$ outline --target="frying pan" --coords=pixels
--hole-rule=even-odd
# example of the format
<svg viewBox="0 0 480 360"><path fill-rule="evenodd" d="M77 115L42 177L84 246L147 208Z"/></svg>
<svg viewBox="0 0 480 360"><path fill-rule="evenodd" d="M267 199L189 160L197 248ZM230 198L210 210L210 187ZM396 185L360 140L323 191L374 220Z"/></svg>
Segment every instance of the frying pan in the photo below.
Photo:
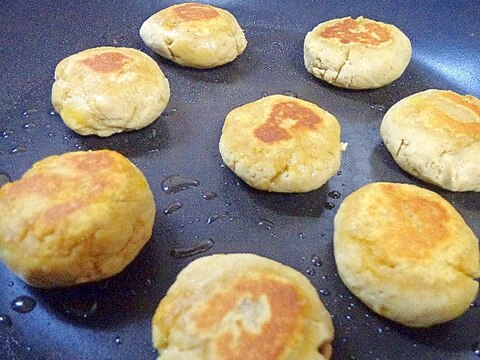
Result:
<svg viewBox="0 0 480 360"><path fill-rule="evenodd" d="M16 180L35 162L49 155L78 150L109 148L123 153L143 171L155 196L157 215L152 238L132 264L116 277L98 283L63 289L43 290L27 286L0 264L0 359L101 359L155 359L156 354L151 345L150 321L155 309L180 270L197 257L217 253L251 252L279 261L304 273L316 288L333 317L335 328L334 359L480 359L480 310L478 297L464 316L446 324L427 329L408 329L374 314L352 296L339 279L333 258L333 218L340 203L349 193L372 181L392 181L416 184L437 192L453 204L480 237L479 195L475 193L452 193L424 183L399 170L379 138L379 125L386 110L402 98L431 87L480 96L480 7L478 1L312 1L210 1L212 5L226 8L234 14L245 31L249 43L245 52L233 63L211 70L198 70L180 67L156 55L144 45L138 34L141 23L153 13L173 3L169 1L22 1L4 0L0 5L0 181ZM277 194L258 191L247 186L223 165L217 149L224 117L231 109L275 92L292 95L315 103L337 116L342 126L342 141L349 143L343 155L340 172L319 190L303 194ZM63 58L84 49L102 45L125 46L139 49L154 57L170 81L172 95L166 111L156 122L141 130L105 138L78 135L67 129L52 108L50 94L55 66ZM413 45L413 58L403 76L392 84L376 90L350 91L332 87L312 77L303 67L303 40L306 33L319 23L332 18L360 15L396 25L408 35Z"/></svg>

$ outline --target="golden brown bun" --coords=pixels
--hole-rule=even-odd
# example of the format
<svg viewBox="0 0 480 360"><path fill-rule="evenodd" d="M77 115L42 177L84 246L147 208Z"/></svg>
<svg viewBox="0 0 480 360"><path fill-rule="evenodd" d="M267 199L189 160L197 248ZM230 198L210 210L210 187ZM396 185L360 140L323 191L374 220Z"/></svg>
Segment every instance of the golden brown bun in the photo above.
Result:
<svg viewBox="0 0 480 360"><path fill-rule="evenodd" d="M480 168L479 164L480 144L480 100L473 96L467 95L463 96L451 91L439 90L426 90L403 99L390 108L384 116L380 130L384 143L398 165L407 172L423 180L449 190L456 191L480 191Z"/></svg>
<svg viewBox="0 0 480 360"><path fill-rule="evenodd" d="M304 43L304 60L307 70L316 77L336 86L351 89L368 89L381 87L392 82L402 75L410 60L412 51L409 39L395 26L360 17L355 19L348 17L339 19L334 19L320 24L306 35Z"/></svg>
<svg viewBox="0 0 480 360"><path fill-rule="evenodd" d="M83 152L74 152L48 157L36 163L17 181L5 184L0 191L0 257L10 269L29 284L40 287L60 287L105 279L122 271L135 257L151 236L155 213L154 199L147 182L140 170L121 154L107 150Z"/></svg>
<svg viewBox="0 0 480 360"><path fill-rule="evenodd" d="M210 68L222 65L232 61L240 55L246 47L247 41L243 32L234 16L226 10L208 5L196 3L184 3L171 6L156 13L146 20L140 28L140 36L147 45L160 55L181 65L197 68Z"/></svg>
<svg viewBox="0 0 480 360"><path fill-rule="evenodd" d="M143 128L158 118L167 105L170 95L169 83L155 61L145 54L137 50L129 48L99 47L85 50L64 59L57 66L55 72L55 80L52 90L52 102L55 109L60 115L67 127L82 135L89 135L93 134L104 137L120 132Z"/></svg>
<svg viewBox="0 0 480 360"><path fill-rule="evenodd" d="M220 140L219 148L222 158L226 165L248 184L257 189L279 192L306 192L319 188L339 170L341 153L340 134L340 125L334 116L312 103L295 98L282 95L272 95L234 109L226 117Z"/></svg>
<svg viewBox="0 0 480 360"><path fill-rule="evenodd" d="M339 274L346 286L373 311L392 320L411 327L426 327L449 321L463 314L477 295L479 284L473 279L480 276L479 246L477 238L455 209L436 193L412 185L389 183L372 183L350 194L342 203L335 218L334 252Z"/></svg>
<svg viewBox="0 0 480 360"><path fill-rule="evenodd" d="M253 254L230 254L228 255L213 255L195 260L179 273L177 279L160 303L153 318L153 344L160 352L159 359L164 360L241 360L318 360L329 359L331 355L334 330L330 315L321 302L315 289L304 275L293 269L274 261Z"/></svg>

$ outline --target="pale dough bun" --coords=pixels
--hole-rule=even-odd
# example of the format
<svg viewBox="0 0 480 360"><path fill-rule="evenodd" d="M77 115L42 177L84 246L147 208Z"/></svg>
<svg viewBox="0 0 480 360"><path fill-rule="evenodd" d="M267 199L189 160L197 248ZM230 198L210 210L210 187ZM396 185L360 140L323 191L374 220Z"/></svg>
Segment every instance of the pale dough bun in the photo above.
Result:
<svg viewBox="0 0 480 360"><path fill-rule="evenodd" d="M211 68L231 62L243 52L247 45L247 41L244 34L235 17L229 12L223 9L208 5L196 3L183 3L168 7L154 14L143 23L140 29L140 35L146 45L160 55L181 65L197 68Z"/></svg>
<svg viewBox="0 0 480 360"><path fill-rule="evenodd" d="M340 126L336 118L331 114L312 103L295 98L282 95L272 95L234 109L226 116L219 145L221 156L226 165L248 184L256 189L278 192L306 192L319 188L332 176L336 174L339 168L341 155Z"/></svg>
<svg viewBox="0 0 480 360"><path fill-rule="evenodd" d="M158 306L152 321L152 337L154 346L160 353L159 360L272 360L325 360L331 357L334 332L331 316L322 303L315 289L304 275L291 268L269 259L251 254L229 254L227 255L213 255L195 260L179 273L178 277Z"/></svg>
<svg viewBox="0 0 480 360"><path fill-rule="evenodd" d="M361 17L354 19L347 17L321 23L306 35L304 43L304 60L307 70L316 77L338 87L353 89L368 89L377 88L389 84L401 76L410 61L412 51L411 44L406 35L395 26Z"/></svg>
<svg viewBox="0 0 480 360"><path fill-rule="evenodd" d="M475 235L456 210L445 200L437 194L413 185L390 183L372 183L350 194L340 206L334 221L334 253L339 275L351 292L376 313L404 325L412 327L426 327L446 322L458 317L468 310L478 292L479 284L474 279L480 276L479 244Z"/></svg>
<svg viewBox="0 0 480 360"><path fill-rule="evenodd" d="M460 95L451 91L441 90L428 90L410 96L401 100L389 109L383 119L380 130L383 141L396 162L405 171L425 181L452 191L480 191L480 100L474 96L466 95Z"/></svg>
<svg viewBox="0 0 480 360"><path fill-rule="evenodd" d="M129 48L105 47L99 47L82 51L66 58L57 65L55 72L55 80L52 90L52 102L55 109L60 115L67 127L82 135L89 135L93 134L104 137L120 132L144 128L158 118L165 108L170 98L170 90L168 81L155 61L145 54L137 50Z"/></svg>
<svg viewBox="0 0 480 360"><path fill-rule="evenodd" d="M155 203L147 182L140 170L121 154L107 150L83 152L73 152L48 157L34 164L20 180L5 184L0 191L0 257L10 269L26 282L37 287L58 287L96 281L110 277L122 271L136 256L151 236L155 213Z"/></svg>

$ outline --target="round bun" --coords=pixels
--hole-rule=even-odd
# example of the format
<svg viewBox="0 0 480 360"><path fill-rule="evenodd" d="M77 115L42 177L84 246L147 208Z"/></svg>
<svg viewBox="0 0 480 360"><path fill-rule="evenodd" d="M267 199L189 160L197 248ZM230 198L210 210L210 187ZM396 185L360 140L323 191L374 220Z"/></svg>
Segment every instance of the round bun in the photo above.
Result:
<svg viewBox="0 0 480 360"><path fill-rule="evenodd" d="M372 183L350 194L341 204L335 218L334 243L334 253L339 275L351 292L376 313L409 327L426 327L446 322L460 316L467 310L477 294L479 285L474 279L480 276L479 246L477 238L455 209L445 200L437 194L413 185L389 183Z"/></svg>
<svg viewBox="0 0 480 360"><path fill-rule="evenodd" d="M26 282L37 287L59 287L95 281L107 278L120 272L133 260L151 236L155 212L154 200L144 175L127 159L118 153L107 150L83 152L74 152L48 157L36 163L17 181L5 184L0 191L0 256L8 267Z"/></svg>
<svg viewBox="0 0 480 360"><path fill-rule="evenodd" d="M341 153L340 134L340 125L334 116L312 103L295 98L281 95L272 95L234 109L226 117L219 145L221 155L226 165L248 184L256 189L279 192L306 192L319 188L339 170Z"/></svg>
<svg viewBox="0 0 480 360"><path fill-rule="evenodd" d="M93 134L104 137L120 132L143 128L158 118L167 105L170 95L169 83L155 61L145 54L135 49L110 47L99 47L86 50L70 56L61 61L57 66L55 72L55 80L52 90L52 102L55 109L60 115L67 127L82 135L89 135Z"/></svg>
<svg viewBox="0 0 480 360"><path fill-rule="evenodd" d="M330 359L334 332L331 316L322 303L315 289L304 275L293 269L272 260L250 254L230 254L226 255L213 255L195 260L180 272L176 280L158 306L153 318L152 335L154 345L159 351L161 360L185 359L194 360L231 360L235 359L256 360L321 360Z"/></svg>
<svg viewBox="0 0 480 360"><path fill-rule="evenodd" d="M153 15L144 22L140 29L140 35L147 46L160 55L180 65L198 68L211 68L231 62L243 52L247 45L247 41L243 32L234 16L227 11L213 6L196 3L184 3L167 7Z"/></svg>
<svg viewBox="0 0 480 360"><path fill-rule="evenodd" d="M304 59L307 70L316 77L338 87L353 89L368 89L381 87L392 82L401 76L410 61L412 51L411 44L406 35L395 26L360 17L354 19L347 17L321 23L306 35L304 43Z"/></svg>
<svg viewBox="0 0 480 360"><path fill-rule="evenodd" d="M439 90L428 90L410 96L401 100L388 110L383 119L380 130L385 145L399 166L409 173L425 181L452 191L480 191L480 168L479 164L480 144L480 100L473 96L467 95L463 96L451 91Z"/></svg>

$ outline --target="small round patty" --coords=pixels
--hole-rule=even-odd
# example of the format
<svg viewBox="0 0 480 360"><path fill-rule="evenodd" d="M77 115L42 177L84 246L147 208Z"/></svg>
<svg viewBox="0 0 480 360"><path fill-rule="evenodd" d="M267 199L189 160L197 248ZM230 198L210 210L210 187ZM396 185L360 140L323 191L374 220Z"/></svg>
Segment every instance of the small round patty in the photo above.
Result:
<svg viewBox="0 0 480 360"><path fill-rule="evenodd" d="M67 127L82 135L96 135L104 137L121 132L143 128L155 121L161 114L167 105L170 97L170 90L168 81L155 61L142 52L131 48L99 47L85 50L64 59L57 66L55 72L55 80L52 90L52 102L55 109L60 115Z"/></svg>
<svg viewBox="0 0 480 360"><path fill-rule="evenodd" d="M316 77L336 86L351 89L368 89L377 88L389 84L401 76L410 61L412 51L411 44L406 35L395 26L361 17L354 19L346 16L346 18L334 19L320 24L306 35L304 43L304 61L307 70Z"/></svg>
<svg viewBox="0 0 480 360"><path fill-rule="evenodd" d="M140 170L121 154L108 150L75 152L51 156L36 163L26 172L20 180L5 184L0 191L0 257L10 269L26 282L37 287L58 287L96 281L110 277L122 271L136 256L151 236L155 213L155 203L147 182Z"/></svg>

